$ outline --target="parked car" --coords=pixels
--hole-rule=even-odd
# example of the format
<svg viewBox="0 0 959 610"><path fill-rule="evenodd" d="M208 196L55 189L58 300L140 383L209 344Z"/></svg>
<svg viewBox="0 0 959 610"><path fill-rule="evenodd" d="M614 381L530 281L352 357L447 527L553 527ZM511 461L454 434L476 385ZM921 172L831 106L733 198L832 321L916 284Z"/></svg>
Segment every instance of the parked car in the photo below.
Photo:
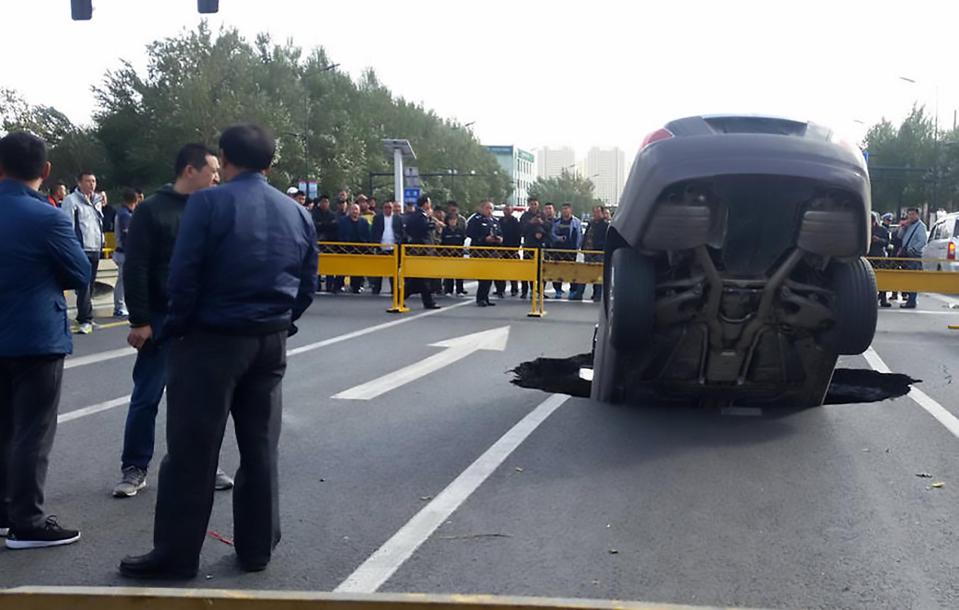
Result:
<svg viewBox="0 0 959 610"><path fill-rule="evenodd" d="M817 124L776 118L741 116L695 116L674 121L647 136L634 163L606 242L604 295L595 342L592 396L603 401L662 399L709 404L772 403L805 407L822 404L839 355L862 354L872 342L877 320L876 282L865 256L870 240L870 183L864 157L858 148L840 142L831 130Z"/></svg>
<svg viewBox="0 0 959 610"><path fill-rule="evenodd" d="M941 218L933 224L930 230L928 242L923 251L923 268L927 271L947 271L954 272L959 271L959 261L957 261L957 249L959 245L959 213L950 213Z"/></svg>

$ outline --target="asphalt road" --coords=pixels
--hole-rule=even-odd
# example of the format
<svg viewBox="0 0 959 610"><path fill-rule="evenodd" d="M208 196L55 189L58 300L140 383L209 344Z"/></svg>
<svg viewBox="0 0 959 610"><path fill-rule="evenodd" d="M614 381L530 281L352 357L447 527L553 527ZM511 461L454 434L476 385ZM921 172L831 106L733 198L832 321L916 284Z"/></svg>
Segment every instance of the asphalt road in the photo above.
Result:
<svg viewBox="0 0 959 610"><path fill-rule="evenodd" d="M204 547L200 577L188 585L222 588L483 593L604 598L733 606L863 608L959 608L959 459L959 438L911 397L864 405L837 405L794 413L767 409L759 416L734 416L706 410L601 405L582 398L565 399L510 385L509 368L541 355L560 357L588 351L597 306L548 302L546 319L527 319L528 302L508 298L493 309L478 309L469 301L446 299L444 309L424 315L417 307L404 317L385 314L386 298L320 296L289 343L292 354L284 386L284 428L281 443L281 505L284 537L267 572L249 575L237 570L230 545L210 537ZM109 496L118 474L125 406L103 407L130 393L131 354L100 361L78 360L124 347L125 329L116 325L76 339L75 364L65 374L61 414L99 405L104 410L61 422L51 462L46 505L65 524L83 529L83 541L71 547L34 551L0 551L0 588L24 585L129 585L115 574L120 557L150 549L156 478L136 499L116 500ZM923 297L920 312L882 311L874 351L891 369L924 380L918 387L950 414L959 416L952 384L959 356L959 333L946 329L959 318L945 300ZM349 388L385 377L449 348L430 345L465 335L509 327L505 350L483 349L368 401L331 398ZM231 536L231 494L219 492L209 529ZM239 463L234 441L228 435L220 463L230 472ZM844 367L869 368L865 357L845 359Z"/></svg>

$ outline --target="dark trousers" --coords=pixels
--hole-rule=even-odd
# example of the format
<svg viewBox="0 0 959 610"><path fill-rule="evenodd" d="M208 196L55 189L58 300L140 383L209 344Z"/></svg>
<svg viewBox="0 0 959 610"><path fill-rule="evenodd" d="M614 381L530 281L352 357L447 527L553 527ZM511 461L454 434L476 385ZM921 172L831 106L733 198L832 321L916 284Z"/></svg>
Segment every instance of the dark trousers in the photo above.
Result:
<svg viewBox="0 0 959 610"><path fill-rule="evenodd" d="M431 307L435 304L432 291L431 280L420 278L412 278L406 281L406 295L420 294L424 307Z"/></svg>
<svg viewBox="0 0 959 610"><path fill-rule="evenodd" d="M134 466L147 470L153 457L155 444L155 425L158 408L166 384L168 341L157 343L151 339L138 353L133 372L133 381L134 385L125 425L123 450L121 461L123 467ZM163 320L158 318L152 326L156 334L162 328Z"/></svg>
<svg viewBox="0 0 959 610"><path fill-rule="evenodd" d="M286 367L286 331L259 336L232 336L193 331L184 338L172 341L169 353L167 399L167 436L168 452L161 463L155 518L154 547L164 560L183 568L196 569L206 533L213 502L214 484L219 452L228 416L232 415L240 456L240 466L236 474L233 501L235 550L241 560L254 565L267 563L280 537L278 498L277 450L281 424L282 398L281 386Z"/></svg>
<svg viewBox="0 0 959 610"><path fill-rule="evenodd" d="M56 429L64 360L63 355L0 358L0 526L15 529L27 529L41 526L45 517L43 510L44 492L50 452L53 445Z"/></svg>
<svg viewBox="0 0 959 610"><path fill-rule="evenodd" d="M88 285L76 290L77 310L77 322L81 324L92 322L94 317L92 303L94 287L96 280L100 257L99 253L86 252L89 261L91 265L91 278Z"/></svg>
<svg viewBox="0 0 959 610"><path fill-rule="evenodd" d="M382 289L383 279L382 277L370 277L370 283L373 294L380 294ZM388 278L391 292L394 289L393 286L392 276Z"/></svg>
<svg viewBox="0 0 959 610"><path fill-rule="evenodd" d="M479 280L476 295L476 302L478 303L487 302L489 299L489 293L491 288L492 282L491 280Z"/></svg>
<svg viewBox="0 0 959 610"><path fill-rule="evenodd" d="M452 280L454 279L443 279L443 289L444 293L450 294L454 292L454 283L455 285L455 291L458 293L465 293L464 280L460 279Z"/></svg>

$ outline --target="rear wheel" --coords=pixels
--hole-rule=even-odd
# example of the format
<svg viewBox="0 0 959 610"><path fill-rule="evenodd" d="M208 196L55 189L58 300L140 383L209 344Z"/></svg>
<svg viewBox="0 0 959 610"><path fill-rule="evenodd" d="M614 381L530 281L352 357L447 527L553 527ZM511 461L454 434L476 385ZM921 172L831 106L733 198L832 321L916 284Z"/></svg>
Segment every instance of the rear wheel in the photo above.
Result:
<svg viewBox="0 0 959 610"><path fill-rule="evenodd" d="M849 263L836 263L832 264L829 287L836 294L833 306L835 321L832 327L821 335L820 344L827 350L840 355L857 355L863 353L871 344L874 337L878 316L878 309L876 296L878 292L874 271L867 260L861 258Z"/></svg>
<svg viewBox="0 0 959 610"><path fill-rule="evenodd" d="M615 250L610 257L609 271L607 275L607 329L608 339L618 350L635 350L646 342L653 330L655 321L655 270L652 260L630 247L623 247Z"/></svg>

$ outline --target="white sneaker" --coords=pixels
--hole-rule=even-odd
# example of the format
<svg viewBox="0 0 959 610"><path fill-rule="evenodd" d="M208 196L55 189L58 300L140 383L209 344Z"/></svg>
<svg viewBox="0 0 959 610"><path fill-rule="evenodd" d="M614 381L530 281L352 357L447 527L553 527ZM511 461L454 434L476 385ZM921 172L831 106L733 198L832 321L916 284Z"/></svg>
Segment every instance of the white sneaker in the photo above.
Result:
<svg viewBox="0 0 959 610"><path fill-rule="evenodd" d="M77 332L79 334L88 335L93 333L94 328L92 323L85 323L79 325Z"/></svg>

